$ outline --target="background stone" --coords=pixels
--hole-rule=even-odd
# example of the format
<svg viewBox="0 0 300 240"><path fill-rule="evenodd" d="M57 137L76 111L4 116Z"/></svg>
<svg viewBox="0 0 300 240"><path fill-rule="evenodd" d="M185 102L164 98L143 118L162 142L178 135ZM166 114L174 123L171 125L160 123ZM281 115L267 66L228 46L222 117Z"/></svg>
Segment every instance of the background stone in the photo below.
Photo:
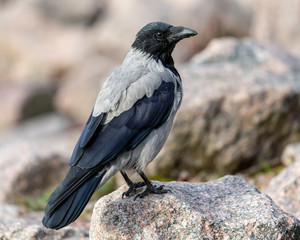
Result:
<svg viewBox="0 0 300 240"><path fill-rule="evenodd" d="M0 107L4 114L0 114L0 131L14 126L18 124L18 123L27 119L42 115L54 111L54 105L53 100L55 92L55 88L51 85L33 84L11 84L2 84L0 91L0 96L2 101L0 103Z"/></svg>
<svg viewBox="0 0 300 240"><path fill-rule="evenodd" d="M227 172L235 172L266 161L271 165L280 162L279 158L285 146L289 143L300 139L300 129L299 118L300 106L299 102L300 82L299 60L278 49L266 46L250 39L238 40L228 38L213 41L203 52L195 56L189 63L179 66L179 71L183 79L184 95L182 105L178 113L173 129L165 147L158 158L157 167L164 175L177 178L181 170L186 170L193 175L203 170L216 170L223 174Z"/></svg>
<svg viewBox="0 0 300 240"><path fill-rule="evenodd" d="M16 200L29 196L37 196L47 189L58 183L64 176L68 168L68 161L77 138L78 132L67 131L70 127L70 123L66 118L54 115L34 120L14 130L9 131L0 138L0 167L1 171L0 178L0 201L6 201L16 203Z"/></svg>

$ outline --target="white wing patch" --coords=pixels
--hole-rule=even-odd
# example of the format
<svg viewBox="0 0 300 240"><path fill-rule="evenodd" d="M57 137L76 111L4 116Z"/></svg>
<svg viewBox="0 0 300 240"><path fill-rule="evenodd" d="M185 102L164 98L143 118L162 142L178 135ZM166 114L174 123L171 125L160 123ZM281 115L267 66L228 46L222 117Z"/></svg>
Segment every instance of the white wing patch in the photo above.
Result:
<svg viewBox="0 0 300 240"><path fill-rule="evenodd" d="M123 112L129 110L137 101L145 96L151 97L156 89L158 89L162 81L170 82L171 80L176 86L176 81L181 80L168 69L164 67L161 61L156 61L148 55L137 50L131 49L121 66L111 74L111 75L104 84L98 96L94 107L93 116L97 116L103 113L107 113L105 123L106 123Z"/></svg>

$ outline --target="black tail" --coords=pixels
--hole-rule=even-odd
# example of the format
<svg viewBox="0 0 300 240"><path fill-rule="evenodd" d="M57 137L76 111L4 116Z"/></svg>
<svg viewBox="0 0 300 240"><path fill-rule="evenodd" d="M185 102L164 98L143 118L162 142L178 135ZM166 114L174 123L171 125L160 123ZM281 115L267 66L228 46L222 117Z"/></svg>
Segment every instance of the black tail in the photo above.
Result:
<svg viewBox="0 0 300 240"><path fill-rule="evenodd" d="M59 229L63 227L68 225L77 219L81 213L99 184L105 173L98 175L96 171L83 169L76 166L72 166L70 170L63 182L59 185L51 195L49 199L48 204L45 210L45 215L42 222L45 227L55 229Z"/></svg>

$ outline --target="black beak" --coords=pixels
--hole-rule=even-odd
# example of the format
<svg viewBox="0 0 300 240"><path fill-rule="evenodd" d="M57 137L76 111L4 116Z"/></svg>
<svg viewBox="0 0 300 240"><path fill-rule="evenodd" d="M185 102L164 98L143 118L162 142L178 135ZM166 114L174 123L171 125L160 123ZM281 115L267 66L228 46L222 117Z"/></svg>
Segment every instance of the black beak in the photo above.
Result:
<svg viewBox="0 0 300 240"><path fill-rule="evenodd" d="M170 30L171 33L169 37L168 36L168 40L170 43L173 42L175 43L185 38L191 37L197 35L198 33L194 30L180 26L176 27L171 27Z"/></svg>

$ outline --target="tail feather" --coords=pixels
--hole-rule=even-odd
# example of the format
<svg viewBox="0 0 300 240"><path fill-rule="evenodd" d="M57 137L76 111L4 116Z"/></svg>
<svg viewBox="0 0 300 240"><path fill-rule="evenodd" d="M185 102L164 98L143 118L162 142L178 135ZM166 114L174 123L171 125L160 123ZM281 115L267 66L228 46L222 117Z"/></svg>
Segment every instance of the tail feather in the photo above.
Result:
<svg viewBox="0 0 300 240"><path fill-rule="evenodd" d="M95 176L96 174L90 170L88 171L75 166L70 169L68 174L65 179L52 194L49 199L48 205L45 210L45 215L42 222L45 227L55 229L59 229L71 223L76 220L81 213L99 184L105 173L104 171L101 175Z"/></svg>

